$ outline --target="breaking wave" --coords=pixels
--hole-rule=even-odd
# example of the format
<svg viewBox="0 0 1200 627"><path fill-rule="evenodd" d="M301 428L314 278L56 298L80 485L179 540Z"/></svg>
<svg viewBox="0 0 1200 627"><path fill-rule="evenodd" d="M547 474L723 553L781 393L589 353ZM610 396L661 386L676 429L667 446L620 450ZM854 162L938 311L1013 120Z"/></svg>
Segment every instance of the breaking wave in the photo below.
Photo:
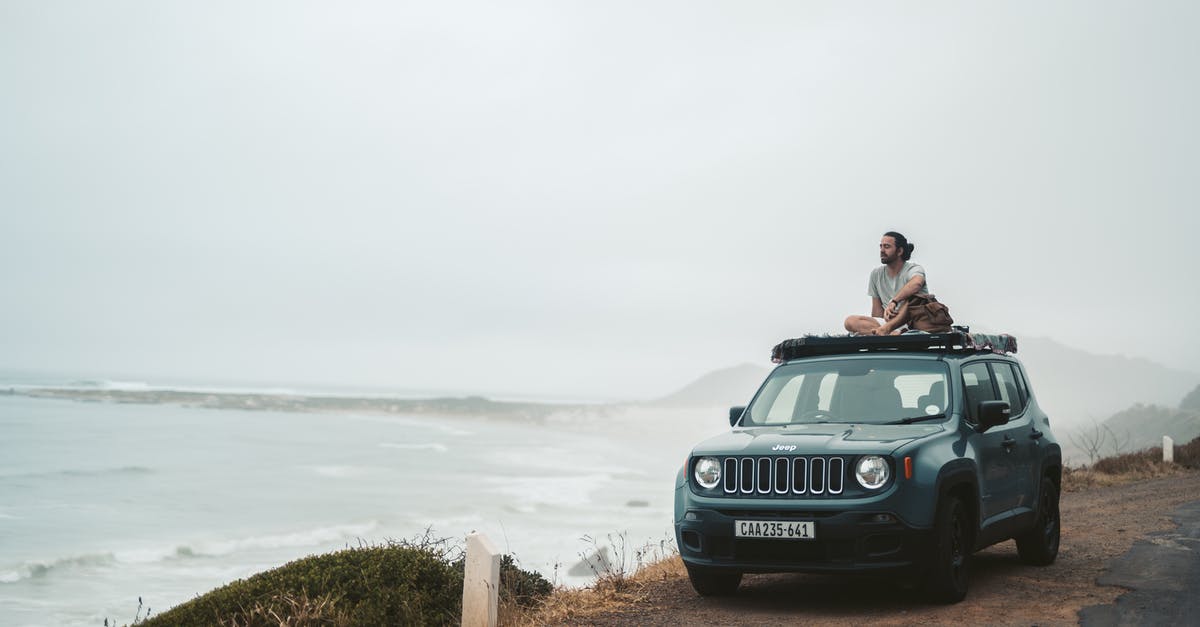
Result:
<svg viewBox="0 0 1200 627"><path fill-rule="evenodd" d="M106 568L126 564L150 564L169 561L223 557L251 551L295 548L322 547L335 543L353 540L363 536L378 528L379 524L374 520L365 523L328 526L288 533L272 534L231 539L195 542L185 545L153 547L106 553L90 554L68 557L46 562L29 561L10 568L0 568L0 584L16 583L23 580L45 578L57 572L82 568Z"/></svg>
<svg viewBox="0 0 1200 627"><path fill-rule="evenodd" d="M17 473L0 475L0 480L9 479L58 478L65 477L88 477L130 475L145 475L153 473L153 469L143 466L131 466L89 469L69 469L27 473Z"/></svg>
<svg viewBox="0 0 1200 627"><path fill-rule="evenodd" d="M438 443L405 444L386 442L379 444L379 447L404 450L431 450L440 453L444 453L448 451L448 447L444 444Z"/></svg>
<svg viewBox="0 0 1200 627"><path fill-rule="evenodd" d="M324 465L310 467L317 475L332 478L351 478L364 476L371 473L373 469L368 467L348 465Z"/></svg>
<svg viewBox="0 0 1200 627"><path fill-rule="evenodd" d="M68 382L65 387L71 388L134 391L148 390L152 388L147 382L139 381L126 381L99 379L87 379L83 380L77 380Z"/></svg>
<svg viewBox="0 0 1200 627"><path fill-rule="evenodd" d="M78 568L95 568L111 566L116 563L117 559L111 552L101 554L91 554L64 558L48 562L26 562L10 570L0 570L0 583L13 583L27 579L39 579L49 576L52 572Z"/></svg>

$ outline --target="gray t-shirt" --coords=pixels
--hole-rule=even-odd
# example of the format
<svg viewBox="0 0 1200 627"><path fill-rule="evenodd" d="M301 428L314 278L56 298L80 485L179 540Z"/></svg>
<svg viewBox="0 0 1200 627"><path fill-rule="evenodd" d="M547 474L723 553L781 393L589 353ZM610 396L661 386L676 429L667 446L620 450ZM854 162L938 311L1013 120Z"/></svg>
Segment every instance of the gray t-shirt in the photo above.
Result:
<svg viewBox="0 0 1200 627"><path fill-rule="evenodd" d="M874 269L870 274L868 290L868 295L872 297L878 297L885 306L895 295L913 276L920 275L924 277L926 274L924 268L920 265L906 260L901 270L895 277L889 276L887 266L882 265ZM924 294L929 294L928 285L924 284L917 293Z"/></svg>

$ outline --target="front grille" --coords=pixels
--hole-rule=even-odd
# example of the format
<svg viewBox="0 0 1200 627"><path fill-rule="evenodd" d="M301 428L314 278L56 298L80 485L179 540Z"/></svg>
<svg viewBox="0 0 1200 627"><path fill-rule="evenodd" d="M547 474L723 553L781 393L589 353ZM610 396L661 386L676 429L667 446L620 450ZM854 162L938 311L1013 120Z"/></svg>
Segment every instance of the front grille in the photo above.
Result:
<svg viewBox="0 0 1200 627"><path fill-rule="evenodd" d="M842 494L845 475L845 463L843 457L819 457L789 456L785 457L727 457L722 460L722 490L728 496L817 496Z"/></svg>

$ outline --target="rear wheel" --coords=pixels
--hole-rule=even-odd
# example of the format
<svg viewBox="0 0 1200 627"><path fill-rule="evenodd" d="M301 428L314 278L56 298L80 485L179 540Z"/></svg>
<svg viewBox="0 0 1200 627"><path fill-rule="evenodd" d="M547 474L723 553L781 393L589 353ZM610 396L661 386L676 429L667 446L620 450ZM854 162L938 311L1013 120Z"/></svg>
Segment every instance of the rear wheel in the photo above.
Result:
<svg viewBox="0 0 1200 627"><path fill-rule="evenodd" d="M1048 565L1054 562L1058 552L1060 541L1059 495L1057 487L1050 477L1043 477L1036 521L1032 528L1016 537L1016 542L1019 556L1023 562L1033 565Z"/></svg>
<svg viewBox="0 0 1200 627"><path fill-rule="evenodd" d="M742 573L707 568L687 565L687 569L690 581L696 591L703 596L727 596L735 593L742 578Z"/></svg>
<svg viewBox="0 0 1200 627"><path fill-rule="evenodd" d="M933 563L927 575L926 590L933 600L944 603L956 603L962 600L967 593L968 573L968 560L970 553L971 530L972 525L961 499L956 496L945 496L939 503L935 525L935 542Z"/></svg>

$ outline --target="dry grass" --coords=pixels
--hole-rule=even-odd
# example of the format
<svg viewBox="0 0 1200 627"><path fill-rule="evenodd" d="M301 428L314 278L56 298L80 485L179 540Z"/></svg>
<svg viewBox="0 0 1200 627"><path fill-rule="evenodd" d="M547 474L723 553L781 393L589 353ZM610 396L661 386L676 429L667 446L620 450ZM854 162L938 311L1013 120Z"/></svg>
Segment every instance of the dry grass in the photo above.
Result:
<svg viewBox="0 0 1200 627"><path fill-rule="evenodd" d="M620 579L600 577L593 586L581 589L558 588L539 607L501 617L500 624L524 627L579 623L588 617L621 609L645 599L645 588L649 583L686 577L686 572L682 561L676 553L644 564L634 573Z"/></svg>
<svg viewBox="0 0 1200 627"><path fill-rule="evenodd" d="M1194 469L1200 469L1200 438L1196 438L1183 445L1176 445L1174 448L1174 458L1176 463Z"/></svg>
<svg viewBox="0 0 1200 627"><path fill-rule="evenodd" d="M1094 468L1083 467L1079 468L1064 468L1062 478L1062 491L1067 492L1077 492L1090 489L1120 485L1153 478L1188 473L1187 469L1179 465L1165 464L1160 461L1156 464L1149 464L1134 470L1119 472L1107 472Z"/></svg>
<svg viewBox="0 0 1200 627"><path fill-rule="evenodd" d="M646 600L646 587L655 582L686 577L685 568L672 541L668 539L643 546L631 552L627 550L626 536L607 536L616 556L611 560L606 560L601 566L591 565L596 579L590 587L579 589L559 587L538 606L528 608L510 607L506 613L502 608L500 625L531 626L571 624L579 623L588 617L616 610ZM584 537L593 543L593 550L599 548L591 538Z"/></svg>
<svg viewBox="0 0 1200 627"><path fill-rule="evenodd" d="M335 602L329 594L312 599L307 594L293 595L283 593L272 596L267 602L258 602L253 607L219 620L220 627L348 627L353 624L350 616L345 612L337 610Z"/></svg>
<svg viewBox="0 0 1200 627"><path fill-rule="evenodd" d="M1119 485L1152 478L1181 474L1196 469L1200 469L1200 437L1182 445L1174 446L1174 463L1166 463L1162 461L1162 447L1154 447L1131 453L1099 459L1091 466L1064 469L1062 480L1063 492L1073 492L1092 488Z"/></svg>

